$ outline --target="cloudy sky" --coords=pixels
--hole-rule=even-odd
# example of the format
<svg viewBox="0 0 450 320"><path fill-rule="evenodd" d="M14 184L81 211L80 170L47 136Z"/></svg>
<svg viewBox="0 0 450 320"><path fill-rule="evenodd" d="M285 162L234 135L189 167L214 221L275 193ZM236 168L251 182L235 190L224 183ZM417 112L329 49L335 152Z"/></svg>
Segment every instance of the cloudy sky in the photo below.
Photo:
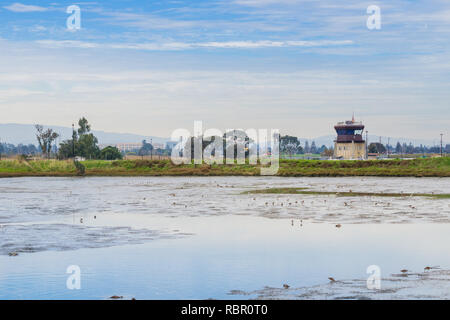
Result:
<svg viewBox="0 0 450 320"><path fill-rule="evenodd" d="M0 1L0 123L39 123L68 126L79 117L86 116L97 130L167 136L176 128L193 129L193 120L202 120L206 128L279 128L281 132L307 138L333 134L332 124L351 117L352 112L365 123L369 133L387 136L436 139L441 132L450 136L450 2L446 0L417 1L259 0L210 0L69 2L31 1L24 2ZM81 10L81 29L75 31L67 29L66 22L69 15L66 10L69 5L78 5ZM381 10L381 30L369 30L366 25L369 5L378 5Z"/></svg>

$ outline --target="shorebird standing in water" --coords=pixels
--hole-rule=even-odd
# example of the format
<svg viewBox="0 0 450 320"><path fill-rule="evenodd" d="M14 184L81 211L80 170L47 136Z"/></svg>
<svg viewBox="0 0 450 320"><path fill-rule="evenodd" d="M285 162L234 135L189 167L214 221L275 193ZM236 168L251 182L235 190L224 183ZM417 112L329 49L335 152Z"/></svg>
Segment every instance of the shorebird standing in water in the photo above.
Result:
<svg viewBox="0 0 450 320"><path fill-rule="evenodd" d="M435 266L431 267L430 266L426 266L424 269L424 271L429 271L433 269L439 269L439 266Z"/></svg>

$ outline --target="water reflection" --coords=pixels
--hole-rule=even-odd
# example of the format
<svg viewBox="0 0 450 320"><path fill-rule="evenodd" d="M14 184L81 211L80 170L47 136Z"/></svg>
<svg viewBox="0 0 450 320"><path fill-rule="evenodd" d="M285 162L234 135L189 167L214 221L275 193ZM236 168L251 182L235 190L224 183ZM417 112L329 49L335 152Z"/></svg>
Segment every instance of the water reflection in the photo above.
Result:
<svg viewBox="0 0 450 320"><path fill-rule="evenodd" d="M351 187L353 191L373 190L450 193L448 179L382 178L274 178L199 177L195 178L36 178L0 179L0 249L0 298L26 298L103 299L115 295L140 299L186 299L229 298L234 299L277 296L265 290L265 286L277 289L288 283L294 294L286 298L319 298L329 294L330 298L351 297L367 276L366 269L369 265L379 265L385 280L403 269L423 272L426 266L450 267L449 231L450 201L421 198L338 198L330 196L290 195L254 195L242 194L244 190L289 186L331 190ZM82 271L82 290L68 290L65 285L67 277L65 272L68 265L79 265ZM390 292L391 296L412 297L416 294L441 294L408 282L407 289ZM329 278L350 280L351 285L329 287ZM440 281L439 288L447 289L447 281ZM7 256L10 251L20 251L18 256ZM311 291L303 288L316 288Z"/></svg>

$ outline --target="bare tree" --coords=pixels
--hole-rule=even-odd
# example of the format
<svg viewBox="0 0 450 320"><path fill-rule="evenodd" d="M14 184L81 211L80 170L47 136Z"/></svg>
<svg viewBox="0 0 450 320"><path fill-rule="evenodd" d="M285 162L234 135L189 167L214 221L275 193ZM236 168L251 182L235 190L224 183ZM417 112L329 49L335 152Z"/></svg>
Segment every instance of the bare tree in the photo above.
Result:
<svg viewBox="0 0 450 320"><path fill-rule="evenodd" d="M51 147L53 142L60 135L49 128L46 131L43 126L38 124L34 126L36 127L37 132L36 136L41 149L43 154L46 158L50 158Z"/></svg>

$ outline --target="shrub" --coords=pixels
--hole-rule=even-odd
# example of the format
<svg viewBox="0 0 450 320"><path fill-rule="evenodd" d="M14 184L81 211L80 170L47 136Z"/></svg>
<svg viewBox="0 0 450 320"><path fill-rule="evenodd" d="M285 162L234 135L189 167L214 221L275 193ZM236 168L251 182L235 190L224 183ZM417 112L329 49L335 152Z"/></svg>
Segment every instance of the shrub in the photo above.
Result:
<svg viewBox="0 0 450 320"><path fill-rule="evenodd" d="M77 171L77 174L81 176L81 175L85 175L85 166L80 162L76 160L74 160L74 164Z"/></svg>

